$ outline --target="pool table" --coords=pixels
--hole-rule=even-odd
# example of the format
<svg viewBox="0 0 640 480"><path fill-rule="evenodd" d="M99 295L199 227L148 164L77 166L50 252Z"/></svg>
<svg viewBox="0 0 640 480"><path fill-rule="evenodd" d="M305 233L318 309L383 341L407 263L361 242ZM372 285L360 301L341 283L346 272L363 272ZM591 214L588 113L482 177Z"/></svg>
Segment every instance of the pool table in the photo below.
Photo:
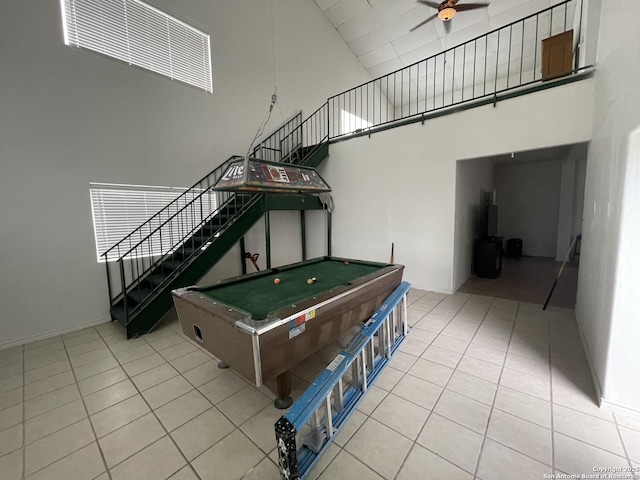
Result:
<svg viewBox="0 0 640 480"><path fill-rule="evenodd" d="M334 257L322 257L233 278L205 286L193 286L174 290L172 294L183 332L241 375L258 386L271 379L277 379L277 397L274 403L279 408L287 408L291 403L291 368L349 329L368 319L402 280L403 266ZM315 277L315 283L306 282Z"/></svg>

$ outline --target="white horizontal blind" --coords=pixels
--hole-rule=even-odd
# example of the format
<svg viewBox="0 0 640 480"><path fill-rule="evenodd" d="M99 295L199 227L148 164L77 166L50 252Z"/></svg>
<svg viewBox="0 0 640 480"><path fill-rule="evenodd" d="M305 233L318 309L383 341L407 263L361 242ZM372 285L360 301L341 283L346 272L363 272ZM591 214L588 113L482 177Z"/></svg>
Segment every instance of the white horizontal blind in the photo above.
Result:
<svg viewBox="0 0 640 480"><path fill-rule="evenodd" d="M161 74L176 80L190 84L211 93L212 89L212 73L209 35L194 28L139 0L61 0L65 44L85 48Z"/></svg>
<svg viewBox="0 0 640 480"><path fill-rule="evenodd" d="M182 244L199 225L203 219L213 214L216 209L216 193L209 191L199 197L201 190L192 191L179 198L186 190L185 188L103 184L91 183L90 189L97 257L99 262L105 262L104 253L109 249L175 200L179 199L165 211L155 217L128 241L121 245L120 249L110 252L108 261L116 261L120 255L124 255L128 250L142 242L128 257L148 257L165 255Z"/></svg>

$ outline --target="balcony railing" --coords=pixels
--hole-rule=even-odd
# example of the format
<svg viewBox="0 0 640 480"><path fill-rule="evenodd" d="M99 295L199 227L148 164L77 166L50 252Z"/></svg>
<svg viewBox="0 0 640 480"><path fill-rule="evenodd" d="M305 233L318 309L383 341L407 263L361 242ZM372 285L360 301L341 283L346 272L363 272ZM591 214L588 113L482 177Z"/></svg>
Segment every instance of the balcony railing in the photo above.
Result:
<svg viewBox="0 0 640 480"><path fill-rule="evenodd" d="M329 98L330 138L334 139L412 117L419 116L523 87L542 81L542 40L574 29L574 46L577 41L583 14L576 0L567 0L558 4L475 38ZM575 61L573 72L582 69ZM579 56L574 48L575 57Z"/></svg>

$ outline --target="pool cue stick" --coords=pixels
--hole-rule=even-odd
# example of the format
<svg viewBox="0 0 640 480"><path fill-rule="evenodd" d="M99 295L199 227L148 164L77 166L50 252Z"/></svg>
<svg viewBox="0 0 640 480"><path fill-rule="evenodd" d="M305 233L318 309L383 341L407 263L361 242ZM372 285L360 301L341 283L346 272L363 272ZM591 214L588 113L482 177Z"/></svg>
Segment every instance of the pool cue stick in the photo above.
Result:
<svg viewBox="0 0 640 480"><path fill-rule="evenodd" d="M390 263L393 264L394 262L394 244L392 241L391 252L390 259Z"/></svg>
<svg viewBox="0 0 640 480"><path fill-rule="evenodd" d="M574 250L578 236L576 235L573 240L569 249L566 255L559 271L550 291L547 297L544 305L542 310L546 310L547 307L553 293L557 285L557 283L562 273L566 263L572 251Z"/></svg>

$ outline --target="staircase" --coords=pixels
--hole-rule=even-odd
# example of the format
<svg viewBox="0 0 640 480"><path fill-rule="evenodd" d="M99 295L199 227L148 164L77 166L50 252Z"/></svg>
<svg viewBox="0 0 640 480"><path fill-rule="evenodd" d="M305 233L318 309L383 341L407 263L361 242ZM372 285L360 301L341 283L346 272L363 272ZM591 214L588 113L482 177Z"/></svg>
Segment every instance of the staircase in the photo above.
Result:
<svg viewBox="0 0 640 480"><path fill-rule="evenodd" d="M194 284L222 258L268 210L296 210L323 209L318 197L307 195L283 195L219 192L213 192L210 188L224 173L230 163L243 157L233 156L202 179L105 253L111 316L126 328L127 339L149 332L172 306L171 290L181 286ZM328 137L326 123L321 121L325 115L326 104L304 121L300 113L256 147L251 156L258 159L316 166L328 156Z"/></svg>

